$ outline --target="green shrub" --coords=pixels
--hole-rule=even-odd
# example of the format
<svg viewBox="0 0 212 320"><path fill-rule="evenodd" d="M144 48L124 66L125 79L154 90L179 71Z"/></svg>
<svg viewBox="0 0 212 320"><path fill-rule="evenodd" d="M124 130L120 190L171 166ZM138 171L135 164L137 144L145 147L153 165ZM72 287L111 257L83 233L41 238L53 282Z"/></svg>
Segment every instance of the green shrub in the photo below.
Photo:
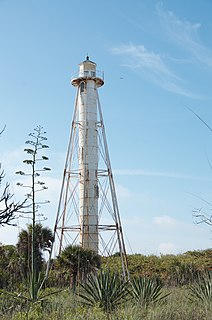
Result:
<svg viewBox="0 0 212 320"><path fill-rule="evenodd" d="M86 284L80 284L80 287L84 290L79 292L79 297L81 297L84 304L86 304L90 306L94 306L98 305L103 311L108 313L114 310L121 304L129 298L129 287L127 282L126 282L116 274L108 271L102 271L97 274L89 274Z"/></svg>
<svg viewBox="0 0 212 320"><path fill-rule="evenodd" d="M162 294L162 286L161 282L157 279L153 278L143 277L139 276L141 277L133 278L131 283L132 285L132 289L131 293L134 300L138 302L141 306L146 307L150 305L150 304L154 304L162 300L167 297L170 293L165 294Z"/></svg>
<svg viewBox="0 0 212 320"><path fill-rule="evenodd" d="M201 274L200 273L198 278L194 284L190 286L190 299L193 300L199 300L204 303L207 303L212 304L212 273L211 271L207 271L207 272Z"/></svg>

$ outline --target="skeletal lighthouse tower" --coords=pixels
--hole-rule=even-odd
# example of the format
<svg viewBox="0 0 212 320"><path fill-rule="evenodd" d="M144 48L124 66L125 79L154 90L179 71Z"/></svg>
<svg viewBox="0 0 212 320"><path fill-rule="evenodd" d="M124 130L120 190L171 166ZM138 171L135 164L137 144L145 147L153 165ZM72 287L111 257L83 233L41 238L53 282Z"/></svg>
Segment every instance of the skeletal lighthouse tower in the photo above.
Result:
<svg viewBox="0 0 212 320"><path fill-rule="evenodd" d="M74 112L69 143L64 172L55 227L55 238L59 245L59 254L68 244L79 244L84 248L90 249L102 255L109 255L118 251L121 258L123 272L126 276L127 266L126 253L114 182L111 167L108 151L100 103L97 89L104 84L103 73L96 70L96 64L87 57L86 60L79 64L79 71L77 75L73 77L71 83L77 89Z"/></svg>

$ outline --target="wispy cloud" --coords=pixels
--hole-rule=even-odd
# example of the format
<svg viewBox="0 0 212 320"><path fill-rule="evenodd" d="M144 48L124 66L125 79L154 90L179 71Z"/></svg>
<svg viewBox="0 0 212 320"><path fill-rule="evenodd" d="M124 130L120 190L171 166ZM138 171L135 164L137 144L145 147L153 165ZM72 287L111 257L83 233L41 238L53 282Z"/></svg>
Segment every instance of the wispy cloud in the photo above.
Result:
<svg viewBox="0 0 212 320"><path fill-rule="evenodd" d="M118 175L135 176L148 176L159 177L170 178L179 179L192 180L211 181L211 179L207 177L195 177L190 175L179 173L173 172L157 171L153 171L137 169L115 169L114 172L114 174Z"/></svg>
<svg viewBox="0 0 212 320"><path fill-rule="evenodd" d="M212 50L206 46L202 43L199 36L199 32L201 27L201 23L192 23L184 19L178 18L173 12L164 10L163 6L160 2L157 6L157 12L161 22L161 24L164 28L166 33L170 38L173 41L178 45L182 47L186 51L191 53L193 58L198 61L208 66L212 67Z"/></svg>
<svg viewBox="0 0 212 320"><path fill-rule="evenodd" d="M136 45L138 46L131 44L127 45L123 45L119 47L113 48L113 52L117 54L127 54L134 58L134 62L133 67L136 68L145 68L149 69L154 70L155 73L160 72L167 75L168 76L172 76L175 78L177 77L173 76L167 67L162 60L161 55L157 54L152 51L148 51L143 45ZM131 63L130 66L132 66Z"/></svg>
<svg viewBox="0 0 212 320"><path fill-rule="evenodd" d="M121 45L112 49L112 53L122 56L124 60L124 66L128 67L135 70L140 71L140 75L144 77L157 85L161 87L165 90L171 92L181 95L190 97L194 97L194 95L183 88L183 80L172 71L168 66L163 57L159 54L148 50L142 45L126 44L128 45Z"/></svg>

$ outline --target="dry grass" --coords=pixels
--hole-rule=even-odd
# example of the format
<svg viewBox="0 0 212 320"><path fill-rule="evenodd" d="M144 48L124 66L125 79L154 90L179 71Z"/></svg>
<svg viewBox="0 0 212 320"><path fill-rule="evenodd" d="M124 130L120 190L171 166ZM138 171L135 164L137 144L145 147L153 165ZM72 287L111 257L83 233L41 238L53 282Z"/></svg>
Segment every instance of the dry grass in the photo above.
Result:
<svg viewBox="0 0 212 320"><path fill-rule="evenodd" d="M189 292L188 288L173 288L169 296L165 300L158 304L145 308L138 304L133 304L133 302L129 302L122 305L114 312L108 315L97 307L99 306L87 308L79 304L79 303L70 292L66 291L61 293L56 296L52 296L50 300L42 306L39 304L34 304L27 314L23 309L19 311L17 305L12 304L12 302L8 303L8 308L1 308L2 313L0 315L1 320L46 320L103 320L179 320L212 320L212 303L195 302L189 301ZM1 303L5 303L7 302L2 300Z"/></svg>

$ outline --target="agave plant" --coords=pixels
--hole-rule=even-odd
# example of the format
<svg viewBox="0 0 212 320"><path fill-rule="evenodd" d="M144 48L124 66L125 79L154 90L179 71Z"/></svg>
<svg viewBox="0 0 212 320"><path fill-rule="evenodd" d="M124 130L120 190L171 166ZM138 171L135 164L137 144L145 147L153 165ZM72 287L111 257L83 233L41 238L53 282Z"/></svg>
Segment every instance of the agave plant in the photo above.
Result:
<svg viewBox="0 0 212 320"><path fill-rule="evenodd" d="M86 283L80 285L83 290L79 292L79 296L82 298L82 302L87 305L92 306L98 305L104 312L109 313L116 309L119 305L126 301L130 298L129 291L129 286L127 282L120 278L117 274L106 271L101 271L96 274L92 274L88 275L88 278Z"/></svg>
<svg viewBox="0 0 212 320"><path fill-rule="evenodd" d="M35 307L36 305L41 307L47 302L49 297L56 294L60 293L63 289L60 289L56 291L50 291L50 292L43 290L41 290L41 283L43 282L43 278L42 277L40 272L33 286L33 278L31 275L27 284L26 292L14 292L8 291L5 289L0 289L0 294L1 298L7 299L8 302L11 303L10 311L21 310L26 312L26 318L24 316L24 319L30 319L29 314L30 310L32 311Z"/></svg>
<svg viewBox="0 0 212 320"><path fill-rule="evenodd" d="M199 274L198 278L194 284L190 286L190 300L195 301L195 300L199 300L205 303L212 303L212 273L211 271L207 271L202 274Z"/></svg>
<svg viewBox="0 0 212 320"><path fill-rule="evenodd" d="M168 293L164 295L162 293L162 284L158 279L138 276L140 277L134 278L133 278L131 282L132 288L131 292L133 299L146 308L149 304L153 304L158 302L162 300L170 294L171 293Z"/></svg>

